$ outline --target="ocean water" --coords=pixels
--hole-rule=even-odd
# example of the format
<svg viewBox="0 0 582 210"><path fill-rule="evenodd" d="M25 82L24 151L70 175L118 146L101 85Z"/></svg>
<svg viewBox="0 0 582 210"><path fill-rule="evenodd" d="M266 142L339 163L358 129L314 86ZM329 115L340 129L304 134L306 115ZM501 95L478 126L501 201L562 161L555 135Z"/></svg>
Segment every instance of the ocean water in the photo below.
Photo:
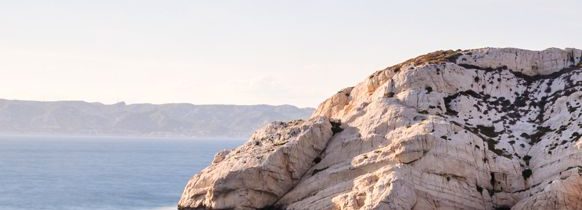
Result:
<svg viewBox="0 0 582 210"><path fill-rule="evenodd" d="M0 210L79 210L83 209L98 210L157 210L176 209L176 204L188 179L209 164L216 152L226 148L233 148L243 143L243 140L200 139L176 139L89 137L15 137L5 136L0 138Z"/></svg>

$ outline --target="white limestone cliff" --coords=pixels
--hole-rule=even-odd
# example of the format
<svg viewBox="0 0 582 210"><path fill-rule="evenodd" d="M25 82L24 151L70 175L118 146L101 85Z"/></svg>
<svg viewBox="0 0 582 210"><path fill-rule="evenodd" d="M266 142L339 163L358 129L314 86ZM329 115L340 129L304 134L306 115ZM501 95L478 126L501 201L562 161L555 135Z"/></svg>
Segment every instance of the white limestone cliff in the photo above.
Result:
<svg viewBox="0 0 582 210"><path fill-rule="evenodd" d="M509 48L485 48L472 50L441 51L421 56L377 72L358 85L344 89L321 104L309 121L272 124L259 131L244 145L228 153L220 152L212 164L190 180L179 203L179 209L513 209L582 209L582 50L550 48L541 52Z"/></svg>

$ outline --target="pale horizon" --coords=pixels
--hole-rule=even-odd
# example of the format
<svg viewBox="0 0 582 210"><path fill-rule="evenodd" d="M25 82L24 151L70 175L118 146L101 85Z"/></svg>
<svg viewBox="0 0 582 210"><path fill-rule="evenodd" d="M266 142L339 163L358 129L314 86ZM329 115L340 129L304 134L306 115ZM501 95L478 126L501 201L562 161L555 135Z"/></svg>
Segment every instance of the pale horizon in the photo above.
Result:
<svg viewBox="0 0 582 210"><path fill-rule="evenodd" d="M0 98L11 100L57 101L82 101L112 104L123 101L129 104L143 103L162 104L172 103L253 105L258 104L282 105L286 104L302 107L315 107L342 88L355 85L374 72L412 57L438 50L490 47L510 47L538 50L554 47L562 48L582 46L582 41L578 36L582 31L577 15L582 2L576 1L444 1L419 3L411 2L290 1L286 2L256 1L232 1L228 3L184 1L36 1L0 1L0 84Z"/></svg>

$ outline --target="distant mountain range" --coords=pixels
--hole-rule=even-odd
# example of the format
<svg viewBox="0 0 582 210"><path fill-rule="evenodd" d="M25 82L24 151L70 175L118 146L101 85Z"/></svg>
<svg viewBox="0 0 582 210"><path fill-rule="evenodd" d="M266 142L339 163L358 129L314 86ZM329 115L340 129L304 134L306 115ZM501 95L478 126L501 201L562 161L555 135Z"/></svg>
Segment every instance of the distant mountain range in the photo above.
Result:
<svg viewBox="0 0 582 210"><path fill-rule="evenodd" d="M306 118L313 113L314 109L310 108L299 108L289 105L274 106L268 105L197 105L181 103L177 104L126 104L122 102L111 105L107 105L100 103L91 103L80 101L69 101L47 102L10 100L0 99L0 134L34 134L119 136L160 136L183 137L227 137L240 138L247 137L256 129L266 123L273 121L284 121L294 119Z"/></svg>

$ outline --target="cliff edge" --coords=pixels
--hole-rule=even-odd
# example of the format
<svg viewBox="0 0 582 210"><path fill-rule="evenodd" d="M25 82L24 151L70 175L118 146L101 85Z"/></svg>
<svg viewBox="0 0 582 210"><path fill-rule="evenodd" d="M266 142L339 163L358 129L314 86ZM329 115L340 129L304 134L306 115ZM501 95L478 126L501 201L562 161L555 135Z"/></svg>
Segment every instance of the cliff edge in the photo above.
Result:
<svg viewBox="0 0 582 210"><path fill-rule="evenodd" d="M344 89L322 103L310 119L305 121L275 122L259 130L243 145L231 151L219 152L211 165L192 178L187 185L178 205L181 210L202 209L469 209L582 209L582 51L577 49L551 49L536 51L508 48L483 48L470 50L440 51L421 56L377 72L356 86Z"/></svg>

